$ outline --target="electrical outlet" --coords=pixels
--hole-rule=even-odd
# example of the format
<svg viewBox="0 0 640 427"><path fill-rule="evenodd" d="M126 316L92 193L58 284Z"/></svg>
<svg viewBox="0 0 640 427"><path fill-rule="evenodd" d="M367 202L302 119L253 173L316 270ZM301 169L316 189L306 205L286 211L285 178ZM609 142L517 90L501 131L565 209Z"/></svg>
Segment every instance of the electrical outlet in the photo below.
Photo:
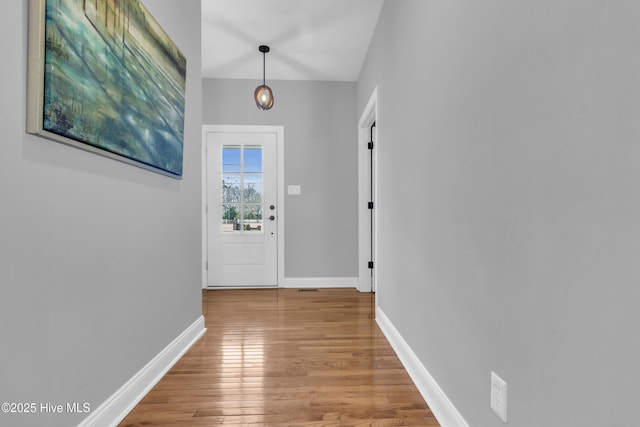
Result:
<svg viewBox="0 0 640 427"><path fill-rule="evenodd" d="M498 417L505 423L507 422L507 386L506 382L493 372L491 372L491 408Z"/></svg>

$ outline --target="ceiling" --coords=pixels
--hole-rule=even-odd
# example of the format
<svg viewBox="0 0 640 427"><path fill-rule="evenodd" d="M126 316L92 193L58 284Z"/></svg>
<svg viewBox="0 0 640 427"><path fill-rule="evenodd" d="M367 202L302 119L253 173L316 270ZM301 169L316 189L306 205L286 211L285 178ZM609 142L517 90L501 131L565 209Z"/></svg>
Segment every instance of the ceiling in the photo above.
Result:
<svg viewBox="0 0 640 427"><path fill-rule="evenodd" d="M384 0L202 0L202 78L254 79L262 80L263 55L257 50L260 44L270 45L271 52L266 54L266 80L357 81Z"/></svg>

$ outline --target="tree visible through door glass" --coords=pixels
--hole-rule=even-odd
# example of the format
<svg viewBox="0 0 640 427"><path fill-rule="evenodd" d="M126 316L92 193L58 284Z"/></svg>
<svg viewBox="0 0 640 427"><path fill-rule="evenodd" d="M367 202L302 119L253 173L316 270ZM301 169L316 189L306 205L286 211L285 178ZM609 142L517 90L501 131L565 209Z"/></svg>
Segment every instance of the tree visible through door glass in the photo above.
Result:
<svg viewBox="0 0 640 427"><path fill-rule="evenodd" d="M263 233L263 159L261 146L243 145L229 145L222 148L222 184L221 199L222 217L221 231L225 233Z"/></svg>

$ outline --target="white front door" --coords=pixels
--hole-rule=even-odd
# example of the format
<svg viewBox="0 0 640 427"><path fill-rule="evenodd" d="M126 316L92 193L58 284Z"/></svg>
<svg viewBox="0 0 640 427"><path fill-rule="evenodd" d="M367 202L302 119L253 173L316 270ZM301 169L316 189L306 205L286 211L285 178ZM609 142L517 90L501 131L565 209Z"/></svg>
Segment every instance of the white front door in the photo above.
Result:
<svg viewBox="0 0 640 427"><path fill-rule="evenodd" d="M278 285L278 263L277 152L277 134L273 132L241 132L211 131L206 134L208 266L207 287L273 287Z"/></svg>

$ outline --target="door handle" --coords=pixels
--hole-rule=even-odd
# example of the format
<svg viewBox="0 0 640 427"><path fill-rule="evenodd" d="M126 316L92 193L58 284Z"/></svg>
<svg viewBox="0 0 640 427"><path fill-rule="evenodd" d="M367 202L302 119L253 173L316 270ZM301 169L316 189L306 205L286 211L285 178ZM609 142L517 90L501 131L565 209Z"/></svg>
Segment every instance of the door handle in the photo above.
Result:
<svg viewBox="0 0 640 427"><path fill-rule="evenodd" d="M269 218L269 220L274 221L275 220L275 216L273 215L272 214Z"/></svg>

